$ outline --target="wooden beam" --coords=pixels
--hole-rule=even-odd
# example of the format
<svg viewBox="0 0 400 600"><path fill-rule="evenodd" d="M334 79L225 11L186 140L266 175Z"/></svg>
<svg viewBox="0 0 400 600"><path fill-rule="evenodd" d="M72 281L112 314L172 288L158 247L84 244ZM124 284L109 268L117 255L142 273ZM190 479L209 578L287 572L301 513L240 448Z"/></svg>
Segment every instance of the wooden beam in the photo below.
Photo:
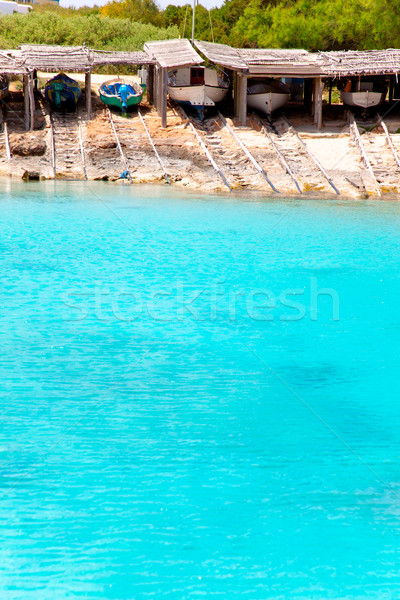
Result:
<svg viewBox="0 0 400 600"><path fill-rule="evenodd" d="M167 126L167 96L168 92L167 73L167 68L163 67L161 70L160 85L160 102L161 124L161 128L165 129Z"/></svg>
<svg viewBox="0 0 400 600"><path fill-rule="evenodd" d="M234 103L234 115L239 118L240 109L240 105L239 101L240 97L240 90L239 88L240 84L240 80L238 72L234 72L232 85L233 89L234 99L233 97Z"/></svg>
<svg viewBox="0 0 400 600"><path fill-rule="evenodd" d="M33 130L35 126L35 108L34 87L34 81L33 74L30 74L28 81L29 105L30 103L30 130Z"/></svg>
<svg viewBox="0 0 400 600"><path fill-rule="evenodd" d="M322 97L324 86L323 80L319 78L315 78L314 81L313 107L314 124L317 126L317 130L322 128Z"/></svg>
<svg viewBox="0 0 400 600"><path fill-rule="evenodd" d="M154 67L154 105L158 114L159 114L159 109L160 87L160 69L158 66Z"/></svg>
<svg viewBox="0 0 400 600"><path fill-rule="evenodd" d="M87 117L89 121L91 118L92 108L91 87L91 72L87 72L85 75L85 87L86 103Z"/></svg>
<svg viewBox="0 0 400 600"><path fill-rule="evenodd" d="M148 65L147 70L147 83L146 81L147 88L146 92L147 98L147 100L150 105L154 103L154 66L152 65Z"/></svg>
<svg viewBox="0 0 400 600"><path fill-rule="evenodd" d="M24 122L25 130L29 130L30 124L30 106L29 89L29 84L28 75L23 75L23 85L24 107Z"/></svg>
<svg viewBox="0 0 400 600"><path fill-rule="evenodd" d="M242 75L240 79L240 86L241 90L240 95L240 113L239 118L242 126L246 126L247 118L247 75Z"/></svg>

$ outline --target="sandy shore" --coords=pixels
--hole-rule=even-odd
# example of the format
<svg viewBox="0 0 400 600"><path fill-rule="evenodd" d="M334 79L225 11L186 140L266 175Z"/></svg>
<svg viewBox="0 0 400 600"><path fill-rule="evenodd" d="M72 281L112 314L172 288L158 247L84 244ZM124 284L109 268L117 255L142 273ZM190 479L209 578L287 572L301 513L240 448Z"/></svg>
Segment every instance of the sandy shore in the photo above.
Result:
<svg viewBox="0 0 400 600"><path fill-rule="evenodd" d="M76 115L60 116L54 115L52 125L47 104L38 97L35 117L37 130L26 133L23 128L23 100L21 92L13 92L8 102L7 118L11 155L9 161L4 148L0 158L0 174L20 178L48 178L122 181L121 174L128 170L133 184L166 181L165 172L172 185L207 191L233 189L253 190L265 194L281 193L292 196L300 194L337 195L364 197L368 195L397 195L400 190L400 172L382 128L376 127L369 133L366 126L360 129L372 171L362 158L359 148L350 133L347 115L341 107L327 109L323 129L317 132L310 117L301 108L289 107L286 111L287 119L279 115L274 120L274 126L267 136L256 116L249 115L247 127L241 127L237 120L228 117L228 128L216 114L203 123L195 122L195 128L220 172L215 170L195 135L191 125L177 107L169 106L167 128L163 130L155 109L144 102L140 109L157 152L158 158L136 111L127 118L113 113L113 120L123 156L120 151L110 121L108 112L98 98L96 87L110 75L94 75L93 80L93 119L88 122L83 102ZM392 115L386 119L394 147L400 152L400 118ZM316 160L312 160L297 137L296 132ZM254 161L250 161L237 140L251 153Z"/></svg>

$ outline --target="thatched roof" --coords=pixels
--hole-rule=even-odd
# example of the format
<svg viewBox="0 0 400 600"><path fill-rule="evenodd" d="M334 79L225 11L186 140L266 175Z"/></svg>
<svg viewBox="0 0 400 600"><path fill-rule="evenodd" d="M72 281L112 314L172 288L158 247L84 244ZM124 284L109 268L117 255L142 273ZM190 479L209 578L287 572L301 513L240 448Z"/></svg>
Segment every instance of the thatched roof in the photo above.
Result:
<svg viewBox="0 0 400 600"><path fill-rule="evenodd" d="M337 77L344 76L356 76L386 74L396 74L400 72L400 50L396 49L389 49L385 50L321 52L317 55L317 61L326 75Z"/></svg>
<svg viewBox="0 0 400 600"><path fill-rule="evenodd" d="M107 51L91 50L91 57L93 66L108 65L120 65L124 64L133 65L143 65L152 64L155 62L144 52L129 52Z"/></svg>
<svg viewBox="0 0 400 600"><path fill-rule="evenodd" d="M87 72L91 70L91 65L90 52L89 48L78 46L33 45L21 45L21 54L26 66L42 71L53 72L64 71Z"/></svg>
<svg viewBox="0 0 400 600"><path fill-rule="evenodd" d="M170 68L200 64L204 61L195 50L187 39L175 39L173 40L169 40L150 42L145 43L144 48L145 51L149 57L157 62L161 67Z"/></svg>
<svg viewBox="0 0 400 600"><path fill-rule="evenodd" d="M17 55L14 55L13 51L9 50L2 50L0 53L0 74L15 75L23 75L29 73L29 69L24 65L22 58Z"/></svg>
<svg viewBox="0 0 400 600"><path fill-rule="evenodd" d="M145 52L129 52L107 51L94 50L85 46L66 46L44 45L22 45L19 50L13 51L15 59L18 55L20 61L27 67L31 69L50 72L68 71L79 72L90 72L94 67L104 65L120 65L124 64L135 65L151 64L153 62Z"/></svg>
<svg viewBox="0 0 400 600"><path fill-rule="evenodd" d="M298 77L317 77L323 74L321 68L317 62L314 55L305 50L297 49L238 49L239 56L247 64L250 74L259 75Z"/></svg>
<svg viewBox="0 0 400 600"><path fill-rule="evenodd" d="M246 62L241 57L237 49L227 45L195 40L194 43L196 47L207 59L216 64L233 70L239 70L244 71L248 69Z"/></svg>

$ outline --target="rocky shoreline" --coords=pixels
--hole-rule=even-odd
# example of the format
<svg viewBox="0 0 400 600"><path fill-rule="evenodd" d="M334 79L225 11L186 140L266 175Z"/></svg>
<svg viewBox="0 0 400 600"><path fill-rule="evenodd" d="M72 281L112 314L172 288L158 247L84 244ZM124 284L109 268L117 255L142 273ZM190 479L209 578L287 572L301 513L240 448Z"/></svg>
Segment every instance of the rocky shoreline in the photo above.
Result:
<svg viewBox="0 0 400 600"><path fill-rule="evenodd" d="M390 194L397 195L400 191L400 171L381 127L361 131L374 177L364 160L350 130L346 114L338 108L324 124L322 131L316 131L311 118L299 110L292 109L288 119L278 114L269 131L265 131L257 116L250 115L247 126L242 128L235 119L227 118L226 124L215 114L202 123L188 118L175 106L169 106L167 128L162 130L160 119L155 109L145 103L139 108L161 161L161 166L143 125L136 112L127 118L113 113L112 118L122 151L122 156L106 109L97 96L93 96L93 118L89 121L83 108L73 115L51 115L47 106L40 98L36 101L35 131L23 131L23 101L21 92L13 92L7 104L6 117L11 158L7 159L5 150L0 153L0 174L23 179L46 179L123 181L121 175L128 169L132 183L160 183L165 181L164 168L172 185L205 192L235 190L251 190L274 196L277 190L282 194L293 196L299 193L337 196L335 189L345 196L360 197ZM395 149L400 146L399 122L394 117L388 124ZM250 153L254 160L250 160L243 147ZM207 158L204 147L210 152Z"/></svg>

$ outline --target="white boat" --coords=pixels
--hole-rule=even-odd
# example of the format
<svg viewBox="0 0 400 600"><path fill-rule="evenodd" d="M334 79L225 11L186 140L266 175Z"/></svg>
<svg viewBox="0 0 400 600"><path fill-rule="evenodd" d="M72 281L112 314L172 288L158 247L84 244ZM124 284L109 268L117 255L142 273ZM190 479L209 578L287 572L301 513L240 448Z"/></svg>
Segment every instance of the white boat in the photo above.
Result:
<svg viewBox="0 0 400 600"><path fill-rule="evenodd" d="M352 82L349 79L341 93L341 98L343 103L349 106L359 107L365 109L371 108L379 105L383 103L386 97L387 89L386 87L372 81L362 81Z"/></svg>
<svg viewBox="0 0 400 600"><path fill-rule="evenodd" d="M249 79L247 90L247 103L248 107L261 111L269 115L276 110L283 107L288 102L290 95L290 88L281 81L272 79Z"/></svg>
<svg viewBox="0 0 400 600"><path fill-rule="evenodd" d="M198 113L201 118L204 118L205 108L214 106L225 98L229 87L230 81L227 75L219 68L213 69L200 66L193 67L183 67L168 71L168 92L171 98L178 102L192 106Z"/></svg>

